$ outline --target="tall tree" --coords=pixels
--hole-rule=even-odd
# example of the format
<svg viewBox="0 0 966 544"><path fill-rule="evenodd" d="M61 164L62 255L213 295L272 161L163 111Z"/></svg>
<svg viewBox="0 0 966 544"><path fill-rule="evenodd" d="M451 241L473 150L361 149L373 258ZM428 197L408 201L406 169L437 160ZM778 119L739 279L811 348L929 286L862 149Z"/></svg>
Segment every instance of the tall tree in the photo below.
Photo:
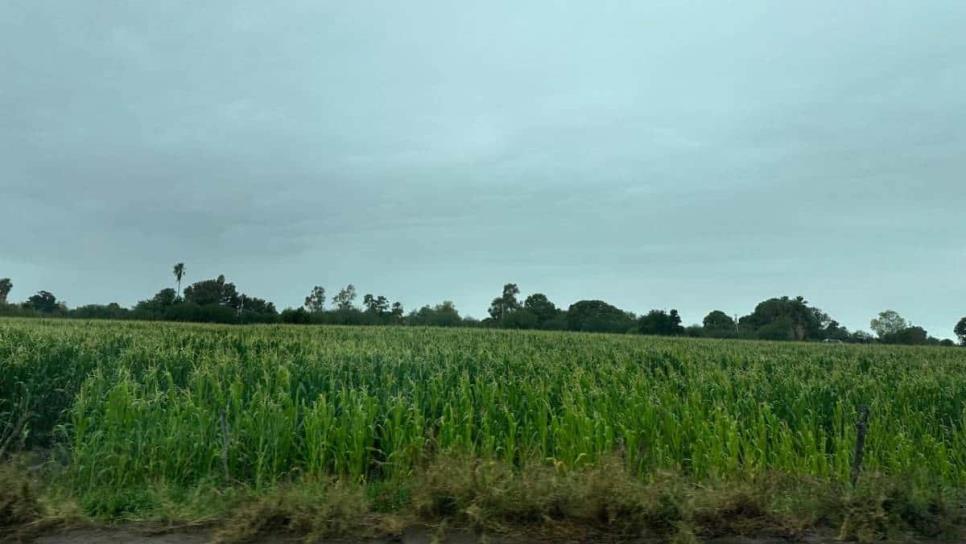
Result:
<svg viewBox="0 0 966 544"><path fill-rule="evenodd" d="M954 329L954 333L956 334L960 341L963 346L966 346L966 317L963 317L957 324Z"/></svg>
<svg viewBox="0 0 966 544"><path fill-rule="evenodd" d="M520 309L520 305L516 298L519 293L519 289L517 285L513 283L504 284L502 295L492 300L491 306L488 311L490 315L493 319L498 321L506 317L509 313Z"/></svg>
<svg viewBox="0 0 966 544"><path fill-rule="evenodd" d="M53 313L64 308L63 303L59 303L54 295L47 291L39 291L38 293L30 297L24 306L42 313Z"/></svg>
<svg viewBox="0 0 966 544"><path fill-rule="evenodd" d="M793 298L785 296L780 298L772 298L758 304L752 314L742 317L739 321L740 327L763 339L780 340L804 340L820 338L823 330L830 321L829 316L820 310L809 306L807 301L801 296Z"/></svg>
<svg viewBox="0 0 966 544"><path fill-rule="evenodd" d="M390 311L390 315L393 322L397 323L401 322L404 316L404 309L401 303L397 301L398 302L393 303Z"/></svg>
<svg viewBox="0 0 966 544"><path fill-rule="evenodd" d="M324 288L320 286L315 286L307 297L305 298L304 307L307 311L314 313L320 313L324 311L324 306L326 297Z"/></svg>
<svg viewBox="0 0 966 544"><path fill-rule="evenodd" d="M641 334L650 335L658 335L669 336L680 335L684 333L684 329L681 325L681 319L676 309L672 309L669 313L662 310L652 310L646 315L641 317L638 322L638 329Z"/></svg>
<svg viewBox="0 0 966 544"><path fill-rule="evenodd" d="M12 281L8 278L2 278L0 281L0 304L6 304L7 302L8 296L13 286Z"/></svg>
<svg viewBox="0 0 966 544"><path fill-rule="evenodd" d="M600 300L582 300L571 305L568 309L566 317L568 330L594 332L625 333L633 329L635 316L631 314Z"/></svg>
<svg viewBox="0 0 966 544"><path fill-rule="evenodd" d="M908 326L880 337L880 341L887 344L922 345L927 343L929 338L926 330L921 327L915 326Z"/></svg>
<svg viewBox="0 0 966 544"><path fill-rule="evenodd" d="M735 320L722 311L718 310L714 310L707 315L703 321L703 326L704 332L707 336L718 337L734 337L737 333Z"/></svg>
<svg viewBox="0 0 966 544"><path fill-rule="evenodd" d="M344 288L340 290L338 294L334 297L332 301L337 310L344 311L353 310L353 303L356 297L356 289L351 283Z"/></svg>
<svg viewBox="0 0 966 544"><path fill-rule="evenodd" d="M548 322L558 317L560 312L553 302L549 300L547 296L541 293L535 293L527 297L524 302L523 308L533 314L536 318L538 326L542 326Z"/></svg>
<svg viewBox="0 0 966 544"><path fill-rule="evenodd" d="M180 262L173 266L173 273L176 278L177 284L177 291L176 296L180 299L181 293L181 283L186 271L184 263Z"/></svg>
<svg viewBox="0 0 966 544"><path fill-rule="evenodd" d="M381 317L389 313L389 300L384 296L375 296L371 294L365 294L363 303L365 307L365 311L370 314Z"/></svg>
<svg viewBox="0 0 966 544"><path fill-rule="evenodd" d="M224 275L219 275L216 279L200 281L193 284L185 288L184 295L185 300L202 306L209 305L220 305L238 309L240 304L240 299L236 288L233 283L226 282Z"/></svg>
<svg viewBox="0 0 966 544"><path fill-rule="evenodd" d="M870 326L880 339L884 339L889 336L894 335L905 329L909 326L908 322L903 318L894 310L886 310L879 313L878 317L871 320Z"/></svg>

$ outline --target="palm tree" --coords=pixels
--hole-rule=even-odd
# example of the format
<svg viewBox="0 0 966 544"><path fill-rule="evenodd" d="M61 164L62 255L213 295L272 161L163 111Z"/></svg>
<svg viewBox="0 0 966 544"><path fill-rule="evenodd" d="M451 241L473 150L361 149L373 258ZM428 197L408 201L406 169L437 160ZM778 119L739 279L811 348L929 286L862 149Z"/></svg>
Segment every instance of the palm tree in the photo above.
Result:
<svg viewBox="0 0 966 544"><path fill-rule="evenodd" d="M176 278L178 287L177 288L177 292L178 298L180 298L181 288L181 282L183 277L185 273L185 267L184 263L177 263L173 268L173 272Z"/></svg>

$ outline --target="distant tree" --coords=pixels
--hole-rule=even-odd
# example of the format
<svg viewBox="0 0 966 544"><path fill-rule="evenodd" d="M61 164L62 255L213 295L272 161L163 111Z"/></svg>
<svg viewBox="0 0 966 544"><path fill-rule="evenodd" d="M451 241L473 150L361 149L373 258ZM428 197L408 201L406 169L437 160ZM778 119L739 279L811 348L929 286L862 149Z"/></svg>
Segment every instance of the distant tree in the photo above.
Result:
<svg viewBox="0 0 966 544"><path fill-rule="evenodd" d="M239 297L239 304L238 308L246 312L250 312L258 314L273 315L277 314L274 304L263 299L255 297L251 297L242 293Z"/></svg>
<svg viewBox="0 0 966 544"><path fill-rule="evenodd" d="M154 312L159 312L176 303L178 298L176 291L170 288L163 288L149 300L141 301L135 306L135 310Z"/></svg>
<svg viewBox="0 0 966 544"><path fill-rule="evenodd" d="M963 346L966 346L966 317L963 317L957 324L954 329L954 332Z"/></svg>
<svg viewBox="0 0 966 544"><path fill-rule="evenodd" d="M409 325L424 326L453 327L462 325L462 320L452 301L446 301L434 307L424 306L418 310L411 312L407 319Z"/></svg>
<svg viewBox="0 0 966 544"><path fill-rule="evenodd" d="M638 332L647 335L656 335L669 336L680 335L684 333L684 329L681 325L681 319L676 309L672 309L669 313L662 310L652 310L638 320Z"/></svg>
<svg viewBox="0 0 966 544"><path fill-rule="evenodd" d="M437 324L441 326L458 326L462 324L462 320L458 311L453 302L448 300L434 307L434 311L436 315Z"/></svg>
<svg viewBox="0 0 966 544"><path fill-rule="evenodd" d="M2 278L0 281L0 304L7 304L8 296L11 291L13 286L12 281L8 278Z"/></svg>
<svg viewBox="0 0 966 544"><path fill-rule="evenodd" d="M892 344L917 345L923 345L928 343L928 334L926 330L921 327L915 326L909 326L898 331L881 336L880 339L883 343Z"/></svg>
<svg viewBox="0 0 966 544"><path fill-rule="evenodd" d="M519 293L519 289L517 285L512 283L504 284L502 295L492 300L491 306L488 311L493 320L498 322L504 318L509 313L520 309L520 305L516 298Z"/></svg>
<svg viewBox="0 0 966 544"><path fill-rule="evenodd" d="M288 308L282 311L278 319L283 323L296 324L307 324L311 323L311 313L302 307L296 309Z"/></svg>
<svg viewBox="0 0 966 544"><path fill-rule="evenodd" d="M404 308L400 302L396 302L392 304L390 312L391 322L398 324L402 322L404 315Z"/></svg>
<svg viewBox="0 0 966 544"><path fill-rule="evenodd" d="M176 278L177 284L177 297L181 298L180 297L181 293L181 283L186 271L184 263L178 262L173 268L173 273Z"/></svg>
<svg viewBox="0 0 966 544"><path fill-rule="evenodd" d="M822 339L829 340L837 340L843 342L848 342L851 338L851 334L846 327L842 326L835 320L830 320L823 330L821 336Z"/></svg>
<svg viewBox="0 0 966 544"><path fill-rule="evenodd" d="M72 318L89 319L124 319L129 317L130 311L121 307L117 302L113 302L106 305L91 304L72 309L68 312L68 316Z"/></svg>
<svg viewBox="0 0 966 544"><path fill-rule="evenodd" d="M809 307L807 301L801 296L794 298L785 296L780 298L772 298L758 304L752 314L742 317L739 321L739 327L749 331L751 335L764 339L799 340L817 339L821 337L823 328L830 322L830 317L817 308Z"/></svg>
<svg viewBox="0 0 966 544"><path fill-rule="evenodd" d="M755 331L756 337L763 340L788 341L792 341L801 339L796 334L796 324L789 316L780 316L759 327Z"/></svg>
<svg viewBox="0 0 966 544"><path fill-rule="evenodd" d="M703 326L696 324L686 326L684 334L689 337L699 338L706 336L705 330Z"/></svg>
<svg viewBox="0 0 966 544"><path fill-rule="evenodd" d="M878 317L871 320L870 327L881 340L891 335L895 335L904 329L909 327L908 322L893 310L886 310L879 313Z"/></svg>
<svg viewBox="0 0 966 544"><path fill-rule="evenodd" d="M525 309L521 309L506 314L500 323L502 327L510 329L535 329L539 327L541 323L537 315L530 311Z"/></svg>
<svg viewBox="0 0 966 544"><path fill-rule="evenodd" d="M64 310L63 304L58 302L55 295L47 291L40 291L32 296L24 303L24 307L41 313L50 314Z"/></svg>
<svg viewBox="0 0 966 544"><path fill-rule="evenodd" d="M568 309L566 317L567 327L570 330L592 332L626 333L634 327L635 316L600 300L583 300L571 305Z"/></svg>
<svg viewBox="0 0 966 544"><path fill-rule="evenodd" d="M523 305L523 309L533 315L536 321L536 326L543 328L549 323L559 318L562 312L558 309L554 303L549 300L547 296L541 293L535 293L526 298Z"/></svg>
<svg viewBox="0 0 966 544"><path fill-rule="evenodd" d="M373 316L379 317L383 317L389 314L389 309L390 305L388 299L384 296L375 296L371 294L366 294L363 300L363 304L365 308L365 312Z"/></svg>
<svg viewBox="0 0 966 544"><path fill-rule="evenodd" d="M321 286L315 286L307 297L306 296L303 307L310 313L318 314L324 311L324 307L326 298L325 289Z"/></svg>
<svg viewBox="0 0 966 544"><path fill-rule="evenodd" d="M703 323L704 335L714 337L731 337L736 335L736 324L733 318L722 311L718 310L714 310L704 317Z"/></svg>
<svg viewBox="0 0 966 544"><path fill-rule="evenodd" d="M539 328L546 330L568 330L567 312L559 308L554 318L539 323Z"/></svg>
<svg viewBox="0 0 966 544"><path fill-rule="evenodd" d="M161 319L171 321L213 323L243 323L248 321L239 318L241 312L237 308L220 304L211 304L201 305L188 301L182 301L166 308L161 315Z"/></svg>
<svg viewBox="0 0 966 544"><path fill-rule="evenodd" d="M345 311L354 309L353 303L356 297L356 289L351 283L338 292L336 296L331 299L336 309L340 311Z"/></svg>
<svg viewBox="0 0 966 544"><path fill-rule="evenodd" d="M190 302L200 306L213 305L219 305L228 307L238 309L240 304L240 299L236 288L233 283L226 282L224 275L219 275L216 279L200 281L189 286L184 290L184 298L186 302Z"/></svg>

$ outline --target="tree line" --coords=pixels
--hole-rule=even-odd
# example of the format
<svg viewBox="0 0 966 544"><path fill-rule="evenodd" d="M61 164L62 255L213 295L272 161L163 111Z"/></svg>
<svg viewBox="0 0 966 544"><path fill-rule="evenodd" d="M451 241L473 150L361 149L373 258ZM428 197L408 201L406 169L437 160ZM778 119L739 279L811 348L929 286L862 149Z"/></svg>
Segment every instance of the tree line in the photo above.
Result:
<svg viewBox="0 0 966 544"><path fill-rule="evenodd" d="M504 285L501 294L493 299L484 320L462 316L451 301L421 307L406 313L401 303L391 301L385 296L366 293L358 306L356 288L349 283L329 299L323 286L312 287L301 307L278 310L272 302L242 293L222 275L181 287L187 270L182 262L172 268L176 286L164 288L128 309L116 303L70 308L49 291L40 291L19 304L7 302L14 283L8 278L0 279L0 315L30 317L62 317L88 319L128 319L237 324L264 323L425 326L448 327L484 327L510 329L555 330L738 339L927 345L954 345L953 341L934 338L923 328L910 323L893 310L885 310L869 322L874 335L864 331L851 331L800 296L771 298L759 303L750 314L740 317L716 309L706 315L700 324L684 326L677 310L654 309L643 315L637 315L600 300L580 300L563 310L542 293L532 293L521 300L519 287L512 283ZM966 346L966 320L964 316L953 329L961 344Z"/></svg>

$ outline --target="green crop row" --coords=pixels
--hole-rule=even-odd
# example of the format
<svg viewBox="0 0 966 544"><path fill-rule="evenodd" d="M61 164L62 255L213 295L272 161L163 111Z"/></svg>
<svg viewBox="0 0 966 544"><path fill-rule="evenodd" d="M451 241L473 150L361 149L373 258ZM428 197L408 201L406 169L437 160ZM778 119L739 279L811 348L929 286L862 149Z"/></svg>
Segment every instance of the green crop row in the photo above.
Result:
<svg viewBox="0 0 966 544"><path fill-rule="evenodd" d="M697 480L753 476L770 470L848 481L859 405L868 405L871 413L865 453L865 470L907 476L931 485L964 486L966 477L966 350L673 339L584 334L440 329L261 326L237 327L131 323L0 320L0 437L12 447L63 448L69 453L69 480L78 492L103 487L123 489L159 483L172 486L245 484L260 489L294 478L323 478L334 475L363 480L402 478L440 453L475 456L519 466L536 461L567 468L593 465L600 458L617 456L644 481L662 470L674 470Z"/></svg>

